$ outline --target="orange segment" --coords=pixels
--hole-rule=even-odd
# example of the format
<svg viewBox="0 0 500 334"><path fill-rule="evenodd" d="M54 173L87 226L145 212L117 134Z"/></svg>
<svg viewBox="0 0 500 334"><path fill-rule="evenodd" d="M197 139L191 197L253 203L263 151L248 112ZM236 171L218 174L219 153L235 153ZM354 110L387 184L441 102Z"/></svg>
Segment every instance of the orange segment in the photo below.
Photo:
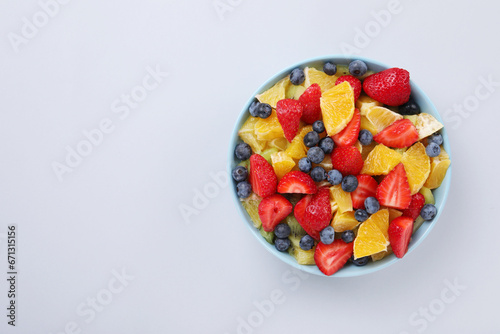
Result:
<svg viewBox="0 0 500 334"><path fill-rule="evenodd" d="M259 120L259 118L253 117L250 116L240 129L238 133L241 139L251 147L253 152L260 154L266 147L266 142L262 140L259 140L255 134L255 125Z"/></svg>
<svg viewBox="0 0 500 334"><path fill-rule="evenodd" d="M308 125L303 127L294 138L286 150L287 154L294 159L300 159L306 156L307 148L303 143L303 139L308 132L313 131L311 125Z"/></svg>
<svg viewBox="0 0 500 334"><path fill-rule="evenodd" d="M355 219L354 211L348 211L344 212L336 212L336 213L330 225L334 228L335 232L343 232L348 230L352 230L361 223Z"/></svg>
<svg viewBox="0 0 500 334"><path fill-rule="evenodd" d="M378 144L368 155L365 160L361 174L376 175L387 175L395 166L401 162L402 156L401 154L389 148L382 144Z"/></svg>
<svg viewBox="0 0 500 334"><path fill-rule="evenodd" d="M279 151L281 152L273 153L271 156L272 165L275 172L276 176L280 179L287 173L292 170L292 169L295 165L295 161L289 156L285 153L287 152Z"/></svg>
<svg viewBox="0 0 500 334"><path fill-rule="evenodd" d="M424 185L425 187L430 189L434 189L440 186L446 174L448 168L451 163L449 156L441 146L441 153L437 157L431 158L431 169L430 174Z"/></svg>
<svg viewBox="0 0 500 334"><path fill-rule="evenodd" d="M251 196L246 199L242 201L242 204L245 209L249 215L253 223L253 224L256 228L260 228L262 224L260 217L258 213L258 207L261 201L261 198L255 194L252 194Z"/></svg>
<svg viewBox="0 0 500 334"><path fill-rule="evenodd" d="M276 148L282 151L286 150L289 145L289 143L287 139L282 137L283 138L277 138L273 139L268 142L268 146L272 148Z"/></svg>
<svg viewBox="0 0 500 334"><path fill-rule="evenodd" d="M271 114L268 118L264 119L259 119L255 124L254 130L258 140L266 140L268 141L277 138L283 138L284 134L283 130L279 121L275 110L273 110Z"/></svg>
<svg viewBox="0 0 500 334"><path fill-rule="evenodd" d="M278 82L272 87L266 91L261 94L256 95L256 97L261 103L265 103L270 104L272 108L276 108L277 101L284 99L286 95L286 90L290 84L289 76L287 76Z"/></svg>
<svg viewBox="0 0 500 334"><path fill-rule="evenodd" d="M321 105L323 120L328 136L333 136L345 128L352 118L354 113L354 97L352 88L348 82L344 82L323 93L321 99Z"/></svg>
<svg viewBox="0 0 500 334"><path fill-rule="evenodd" d="M388 109L380 106L373 106L366 111L365 116L367 121L372 125L371 129L376 129L376 133L371 132L374 135L381 131L393 123L398 120L403 119L403 116Z"/></svg>
<svg viewBox="0 0 500 334"><path fill-rule="evenodd" d="M342 191L341 185L337 185L330 187L330 197L333 198L336 203L338 207L338 211L342 213L348 211L353 211L351 195L343 190Z"/></svg>
<svg viewBox="0 0 500 334"><path fill-rule="evenodd" d="M444 126L440 122L431 115L426 113L422 113L417 115L414 125L415 125L419 134L419 140L424 138L440 130Z"/></svg>
<svg viewBox="0 0 500 334"><path fill-rule="evenodd" d="M354 242L354 257L359 258L375 254L380 252L387 251L387 247L389 244L388 232L387 232L389 224L389 213L387 209L382 209L371 216L365 222L361 224L358 230L357 236Z"/></svg>
<svg viewBox="0 0 500 334"><path fill-rule="evenodd" d="M313 83L317 83L320 87L322 92L325 92L335 86L335 83L338 78L336 75L330 76L323 72L313 68L306 67L304 70L305 76L305 80L304 85L306 88L313 84Z"/></svg>
<svg viewBox="0 0 500 334"><path fill-rule="evenodd" d="M389 215L389 222L390 222L396 218L402 216L402 212L396 209L390 208L388 209Z"/></svg>
<svg viewBox="0 0 500 334"><path fill-rule="evenodd" d="M430 159L427 155L423 143L418 142L412 146L403 154L402 161L406 171L411 193L412 195L417 193L422 187L426 181L430 173Z"/></svg>
<svg viewBox="0 0 500 334"><path fill-rule="evenodd" d="M382 106L382 103L379 102L373 99L366 95L367 94L362 93L356 102L356 108L358 108L362 116L366 115L367 111L371 108L377 106Z"/></svg>

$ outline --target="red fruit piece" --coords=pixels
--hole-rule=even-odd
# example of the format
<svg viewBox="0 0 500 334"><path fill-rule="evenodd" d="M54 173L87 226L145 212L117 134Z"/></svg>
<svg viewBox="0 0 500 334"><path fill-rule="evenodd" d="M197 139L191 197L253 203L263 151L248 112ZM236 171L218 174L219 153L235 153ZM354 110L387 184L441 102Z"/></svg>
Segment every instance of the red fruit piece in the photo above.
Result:
<svg viewBox="0 0 500 334"><path fill-rule="evenodd" d="M363 89L367 95L376 100L390 106L398 106L408 102L411 93L410 80L410 75L408 71L398 68L391 68L371 75L366 78L363 83Z"/></svg>
<svg viewBox="0 0 500 334"><path fill-rule="evenodd" d="M308 234L312 237L317 240L321 240L320 239L319 231L313 230L310 224L306 221L305 217L306 209L310 203L312 199L313 195L306 195L298 202L297 203L294 208L294 215L298 222L303 228L306 232Z"/></svg>
<svg viewBox="0 0 500 334"><path fill-rule="evenodd" d="M261 220L264 231L269 232L273 231L276 226L292 212L293 208L292 204L284 197L278 194L275 194L264 198L260 203L258 209L258 213Z"/></svg>
<svg viewBox="0 0 500 334"><path fill-rule="evenodd" d="M406 172L402 163L399 163L382 181L377 188L376 193L376 197L380 205L403 210L409 207L412 198Z"/></svg>
<svg viewBox="0 0 500 334"><path fill-rule="evenodd" d="M359 110L356 108L354 112L353 116L351 120L343 130L332 137L332 138L337 146L351 146L355 144L358 139L359 134L360 130L360 124L361 118Z"/></svg>
<svg viewBox="0 0 500 334"><path fill-rule="evenodd" d="M311 124L320 119L321 115L320 99L321 97L321 89L318 84L314 83L305 90L299 98L298 102L299 101L303 108L303 111L301 119L307 124Z"/></svg>
<svg viewBox="0 0 500 334"><path fill-rule="evenodd" d="M353 247L354 243L346 243L340 239L336 239L332 244L328 245L321 243L323 242L318 243L315 251L314 258L315 262L318 267L325 275L329 276L341 269L353 254Z"/></svg>
<svg viewBox="0 0 500 334"><path fill-rule="evenodd" d="M343 176L350 175L356 175L360 173L364 163L361 154L358 149L352 146L336 147L332 153L331 157L333 168L341 172Z"/></svg>
<svg viewBox="0 0 500 334"><path fill-rule="evenodd" d="M409 119L402 119L395 122L374 136L375 141L389 147L398 148L403 148L408 147L414 144L419 139L419 135L417 129Z"/></svg>
<svg viewBox="0 0 500 334"><path fill-rule="evenodd" d="M283 176L278 185L277 191L280 193L291 193L312 194L316 193L317 187L311 176L303 172L299 171L291 171Z"/></svg>
<svg viewBox="0 0 500 334"><path fill-rule="evenodd" d="M352 203L354 209L365 209L364 202L366 198L371 197L375 197L378 184L372 176L368 175L357 175L358 186L351 194Z"/></svg>
<svg viewBox="0 0 500 334"><path fill-rule="evenodd" d="M301 117L303 112L302 105L297 100L291 99L284 99L277 102L276 111L279 122L281 125L285 135L285 137L290 143L296 135L298 131Z"/></svg>
<svg viewBox="0 0 500 334"><path fill-rule="evenodd" d="M410 217L406 217L402 216L394 219L390 224L388 230L389 240L393 251L397 258L402 258L406 254L410 240L413 230L413 219Z"/></svg>
<svg viewBox="0 0 500 334"><path fill-rule="evenodd" d="M273 168L263 157L258 154L253 154L250 158L250 175L249 179L252 187L253 192L260 196L264 198L275 193L276 191L278 180Z"/></svg>
<svg viewBox="0 0 500 334"><path fill-rule="evenodd" d="M351 86L353 90L355 103L359 97L361 93L362 88L361 83L361 81L355 77L351 75L345 75L340 77L336 80L335 85L337 85L345 81L347 81Z"/></svg>
<svg viewBox="0 0 500 334"><path fill-rule="evenodd" d="M313 195L311 201L307 207L305 211L304 219L310 226L313 230L319 232L329 225L331 219L332 213L331 214L330 194L329 187L323 187L318 189L317 193Z"/></svg>
<svg viewBox="0 0 500 334"><path fill-rule="evenodd" d="M402 216L409 217L411 217L414 221L420 214L421 210L425 204L425 198L421 193L417 193L412 196L412 198L410 204L407 209L404 210Z"/></svg>

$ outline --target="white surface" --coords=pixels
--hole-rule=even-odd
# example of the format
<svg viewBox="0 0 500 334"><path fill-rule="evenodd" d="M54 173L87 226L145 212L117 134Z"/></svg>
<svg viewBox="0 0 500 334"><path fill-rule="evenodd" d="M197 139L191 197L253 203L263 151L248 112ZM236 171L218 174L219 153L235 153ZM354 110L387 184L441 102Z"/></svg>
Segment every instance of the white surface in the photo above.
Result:
<svg viewBox="0 0 500 334"><path fill-rule="evenodd" d="M454 174L446 211L428 238L403 261L369 276L349 279L297 278L288 266L266 252L242 224L230 197L230 186L212 189L217 195L186 224L178 210L181 204L191 205L196 192L212 182L209 174L225 170L227 142L238 114L251 93L267 78L290 64L313 56L341 53L341 42L353 44L357 28L364 29L373 19L371 12L388 8L387 1L221 1L235 5L220 19L212 1L70 1L16 53L9 42L8 33L20 33L24 16L31 18L40 8L36 0L18 2L3 0L0 4L0 89L2 101L0 116L0 272L3 278L7 268L5 233L9 224L18 224L18 315L16 328L6 325L7 287L5 278L0 281L0 333L238 333L238 318L256 317L254 301L280 297L259 326L246 331L257 333L299 332L390 333L498 333L497 309L499 264L498 179L494 172L498 158L498 113L499 86L467 116L450 115L447 124L452 146ZM359 54L410 70L412 78L426 91L441 112L470 100L483 77L500 82L500 49L495 37L500 28L497 14L500 6L491 1L401 1L402 11L361 49ZM94 129L107 117L116 126L81 164L59 182L51 166L54 161L64 162L67 144L73 148L85 138L81 131ZM142 83L149 65L170 73L124 121L111 110L111 103ZM134 277L91 321L87 298L110 296L104 289L119 289L112 270L123 270ZM438 301L448 281L456 280L467 288L446 304ZM432 306L439 314L425 321L419 314L419 308Z"/></svg>

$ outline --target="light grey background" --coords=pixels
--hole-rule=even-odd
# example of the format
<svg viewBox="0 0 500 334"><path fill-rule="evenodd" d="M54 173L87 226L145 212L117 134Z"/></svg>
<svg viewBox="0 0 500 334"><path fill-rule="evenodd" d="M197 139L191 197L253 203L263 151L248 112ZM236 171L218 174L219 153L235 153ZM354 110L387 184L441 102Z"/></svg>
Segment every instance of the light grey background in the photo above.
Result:
<svg viewBox="0 0 500 334"><path fill-rule="evenodd" d="M16 52L8 36L21 35L24 17L31 21L41 8L37 1L0 1L0 150L0 333L234 333L329 332L358 333L498 333L499 262L498 185L498 103L500 96L498 84L488 93L480 79L500 82L498 5L492 1L403 1L384 28L375 21L373 12L387 11L390 1L263 1L219 0L220 13L211 1L69 1ZM242 107L259 84L286 66L313 56L342 53L341 43L357 46L361 55L407 69L445 117L452 146L454 174L447 206L434 230L417 250L390 268L364 277L345 279L300 276L264 250L245 227L232 203L230 186L216 186L210 175L224 171L231 129ZM9 223L18 225L18 315L16 328L7 325L6 234ZM74 149L103 119L110 119L115 127L74 170L58 180L51 164L65 161L67 145ZM111 108L112 102L140 86L150 67L170 73L123 121ZM178 208L192 206L197 192L207 190L214 195L186 220ZM260 319L255 303L280 295L278 302ZM87 304L93 297L107 304L91 318ZM366 46L359 43L357 30L373 29ZM239 328L239 318L258 322L255 327ZM447 291L447 283L456 281L463 289L455 293ZM121 285L114 277L123 270L130 277ZM427 321L419 312L434 307ZM453 106L468 105L461 114ZM442 293L453 302L442 303ZM481 99L474 97L480 85Z"/></svg>

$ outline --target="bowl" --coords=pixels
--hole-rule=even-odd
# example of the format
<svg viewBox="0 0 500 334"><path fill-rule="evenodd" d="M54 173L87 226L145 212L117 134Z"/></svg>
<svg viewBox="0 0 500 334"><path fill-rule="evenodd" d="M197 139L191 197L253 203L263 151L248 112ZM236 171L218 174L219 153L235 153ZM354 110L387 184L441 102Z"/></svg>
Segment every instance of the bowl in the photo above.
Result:
<svg viewBox="0 0 500 334"><path fill-rule="evenodd" d="M291 72L295 68L314 67L321 70L325 61L331 61L337 64L349 64L350 61L358 59L364 61L370 70L377 72L391 67L377 61L359 56L353 57L341 55L329 55L302 61L282 70L263 83L251 96L241 111L232 133L229 147L227 168L230 176L233 168L239 163L234 155L234 148L241 141L238 136L238 131L249 115L248 108L257 95L268 89ZM242 205L236 193L236 183L233 179L233 198L243 221L250 231L268 251L281 260L291 266L310 274L325 276L315 265L299 265L294 258L286 252L280 252L265 240L254 226L248 214ZM431 222L424 222L412 237L407 254L413 251L418 247L431 231L442 213L447 199L451 180L452 165L451 163L446 175L440 187L433 191L438 212L436 217ZM392 254L376 262L370 261L367 265L360 267L347 265L329 277L355 277L375 272L404 259L399 259ZM443 122L436 108L429 98L414 82L410 80L413 98L420 107L421 111L433 115L438 121ZM444 139L444 148L451 158L451 153L446 128L442 128L441 133Z"/></svg>

